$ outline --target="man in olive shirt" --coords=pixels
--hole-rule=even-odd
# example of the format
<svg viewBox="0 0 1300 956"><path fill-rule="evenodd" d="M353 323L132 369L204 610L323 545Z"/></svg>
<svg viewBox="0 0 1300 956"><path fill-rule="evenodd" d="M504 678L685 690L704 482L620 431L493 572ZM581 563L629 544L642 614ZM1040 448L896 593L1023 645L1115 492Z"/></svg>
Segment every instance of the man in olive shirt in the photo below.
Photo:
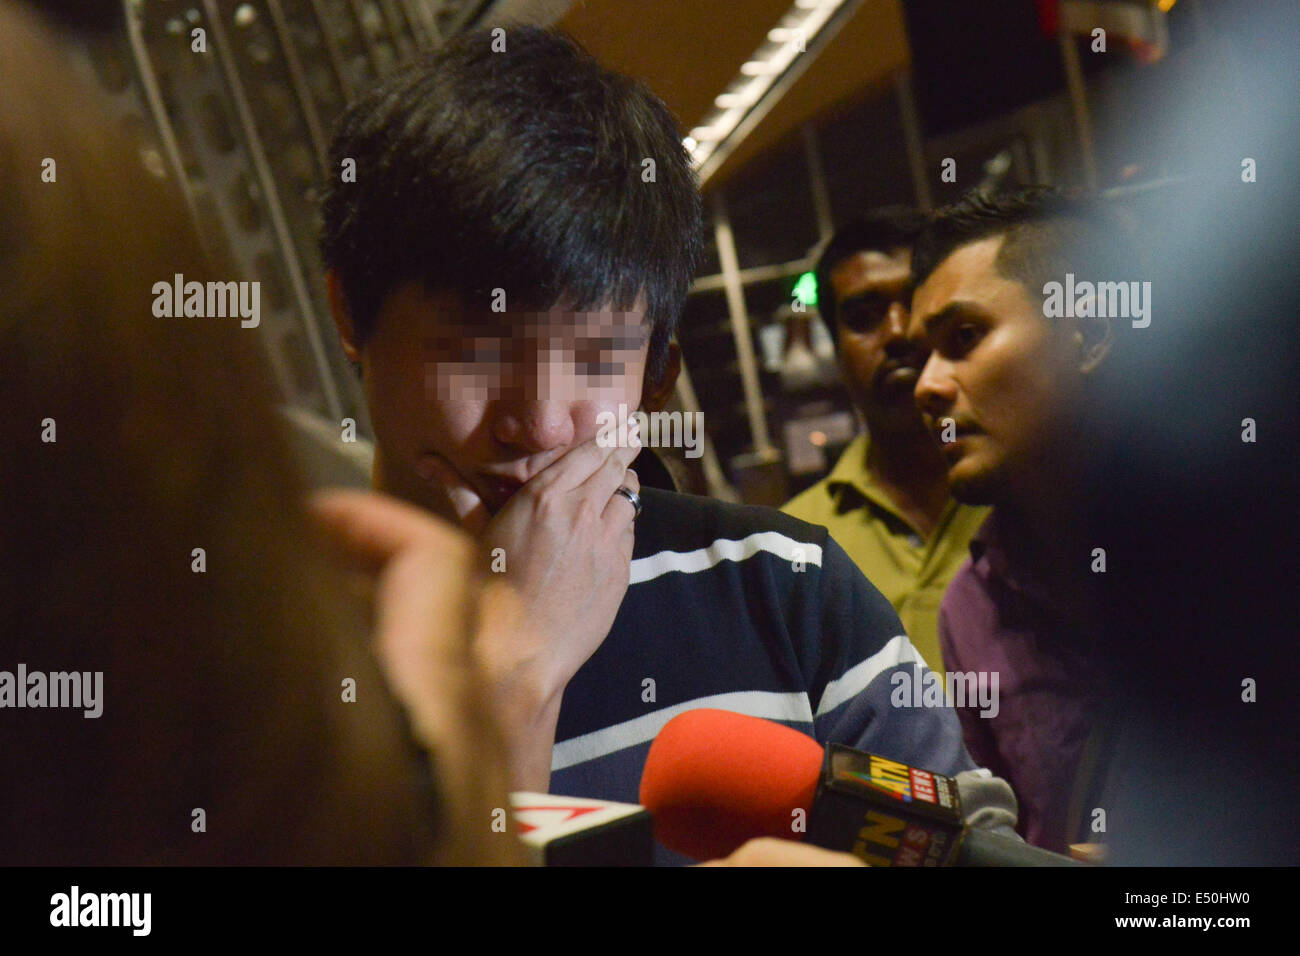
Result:
<svg viewBox="0 0 1300 956"><path fill-rule="evenodd" d="M834 341L842 373L853 400L866 422L866 432L851 443L828 476L787 503L784 512L824 527L896 609L909 638L931 668L943 670L938 637L938 609L947 584L969 554L968 545L990 509L958 504L949 496L944 455L925 426L912 394L928 355L906 339L912 285L911 248L925 221L920 214L905 210L885 210L849 223L834 236L816 267L819 307Z"/></svg>

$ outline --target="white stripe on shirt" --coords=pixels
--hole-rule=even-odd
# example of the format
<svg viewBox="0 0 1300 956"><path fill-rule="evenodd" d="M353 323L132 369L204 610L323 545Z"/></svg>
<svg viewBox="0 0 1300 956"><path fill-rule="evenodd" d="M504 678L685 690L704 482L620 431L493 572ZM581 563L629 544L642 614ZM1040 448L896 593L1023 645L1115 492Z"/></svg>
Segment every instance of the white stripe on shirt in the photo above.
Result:
<svg viewBox="0 0 1300 956"><path fill-rule="evenodd" d="M709 696L664 708L645 715L558 743L553 747L552 772L608 755L617 751L652 740L669 720L681 713L698 708L714 708L777 721L812 723L813 717L809 698L805 692L740 691Z"/></svg>
<svg viewBox="0 0 1300 956"><path fill-rule="evenodd" d="M752 534L740 540L719 538L706 547L687 552L665 550L631 562L630 584L642 583L671 572L695 573L707 570L724 560L742 561L762 551L771 553L792 563L797 557L806 564L821 567L822 547L816 544L797 541L777 532L767 531Z"/></svg>
<svg viewBox="0 0 1300 956"><path fill-rule="evenodd" d="M840 677L827 683L816 713L816 717L821 717L852 698L863 690L879 675L896 666L908 663L914 663L927 667L921 655L903 634L892 638L883 648L850 669Z"/></svg>

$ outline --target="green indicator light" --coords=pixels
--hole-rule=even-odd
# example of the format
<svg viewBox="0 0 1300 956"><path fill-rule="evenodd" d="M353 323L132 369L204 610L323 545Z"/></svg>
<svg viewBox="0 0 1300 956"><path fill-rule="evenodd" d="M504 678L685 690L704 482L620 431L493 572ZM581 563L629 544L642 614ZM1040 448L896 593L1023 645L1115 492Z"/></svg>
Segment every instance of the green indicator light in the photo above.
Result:
<svg viewBox="0 0 1300 956"><path fill-rule="evenodd" d="M793 289L793 296L806 306L816 307L818 301L816 278L814 272L804 272L797 280Z"/></svg>

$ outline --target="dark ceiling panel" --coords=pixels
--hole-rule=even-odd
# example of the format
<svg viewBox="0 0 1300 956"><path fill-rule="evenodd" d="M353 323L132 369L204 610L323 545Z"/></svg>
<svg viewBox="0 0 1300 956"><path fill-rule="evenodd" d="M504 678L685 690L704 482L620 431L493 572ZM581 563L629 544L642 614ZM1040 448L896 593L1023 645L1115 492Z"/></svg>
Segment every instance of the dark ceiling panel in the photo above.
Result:
<svg viewBox="0 0 1300 956"><path fill-rule="evenodd" d="M658 95L665 100L687 130L698 123L713 106L714 97L722 92L751 54L764 42L766 35L792 5L791 0L733 0L724 3L707 0L656 0L650 3L630 3L625 0L588 0L574 5L559 24L609 67L645 80Z"/></svg>
<svg viewBox="0 0 1300 956"><path fill-rule="evenodd" d="M637 5L634 15L627 0L589 0L574 6L559 24L611 68L642 78L672 109L687 131L705 117L744 63L765 40L767 33L792 6L792 0L664 0ZM899 0L865 0L861 8L709 182L710 189L798 129L800 125L885 83L894 71L908 64L910 58Z"/></svg>

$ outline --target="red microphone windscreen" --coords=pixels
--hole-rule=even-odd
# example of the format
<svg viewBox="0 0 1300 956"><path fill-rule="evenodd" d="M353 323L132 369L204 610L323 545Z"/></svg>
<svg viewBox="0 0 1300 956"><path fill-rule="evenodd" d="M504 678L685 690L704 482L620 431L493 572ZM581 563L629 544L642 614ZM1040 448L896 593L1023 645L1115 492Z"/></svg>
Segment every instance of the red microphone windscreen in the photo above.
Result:
<svg viewBox="0 0 1300 956"><path fill-rule="evenodd" d="M802 840L824 757L824 747L805 734L771 721L715 709L695 709L676 716L665 725L650 747L641 782L639 801L652 813L656 839L670 850L700 860L724 857L752 838L764 836Z"/></svg>

